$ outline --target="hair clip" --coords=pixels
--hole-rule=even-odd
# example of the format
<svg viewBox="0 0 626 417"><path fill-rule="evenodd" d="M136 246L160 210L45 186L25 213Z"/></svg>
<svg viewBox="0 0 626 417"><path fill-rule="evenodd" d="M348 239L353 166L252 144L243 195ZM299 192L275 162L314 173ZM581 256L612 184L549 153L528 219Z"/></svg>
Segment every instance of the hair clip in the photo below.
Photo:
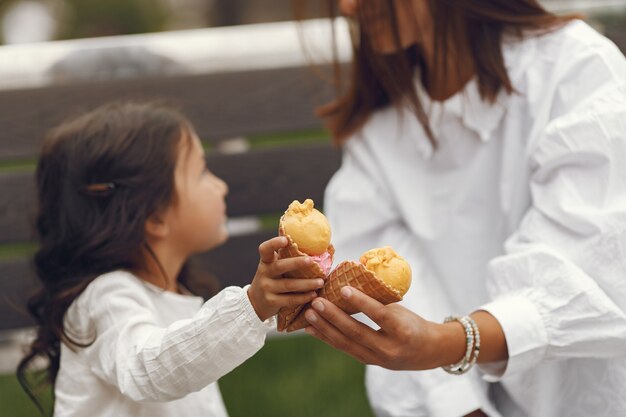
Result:
<svg viewBox="0 0 626 417"><path fill-rule="evenodd" d="M88 185L83 188L87 193L87 194L99 196L97 195L103 195L108 196L117 188L116 184L112 182L106 183L97 183Z"/></svg>

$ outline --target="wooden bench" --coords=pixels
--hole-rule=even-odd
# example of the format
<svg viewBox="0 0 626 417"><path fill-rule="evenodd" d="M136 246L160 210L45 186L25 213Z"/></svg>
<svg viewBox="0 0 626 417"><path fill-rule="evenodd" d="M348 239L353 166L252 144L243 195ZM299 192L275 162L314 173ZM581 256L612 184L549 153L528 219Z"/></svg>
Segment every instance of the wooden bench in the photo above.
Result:
<svg viewBox="0 0 626 417"><path fill-rule="evenodd" d="M234 236L224 245L197 258L198 262L217 277L222 286L247 284L251 280L258 261L257 247L260 242L276 234L276 218L293 199L313 198L319 206L323 205L323 190L340 163L340 153L331 147L328 139L306 144L296 144L286 140L284 146L254 148L243 152L229 153L218 151L232 138L320 129L320 122L313 114L314 107L332 98L331 88L305 65L245 70L245 56L242 64L230 65L236 70L173 76L50 85L0 90L0 331L28 326L32 323L23 306L27 296L37 284L28 254L32 241L32 221L35 207L33 173L34 165L43 133L70 115L115 99L168 99L179 104L195 125L200 137L215 150L208 157L211 169L229 184L230 190L227 200L229 217L234 219L250 217L270 216L265 227ZM626 41L623 33L614 33L614 39L625 51ZM15 248L21 255L6 255ZM260 40L258 47L264 47L268 40ZM257 45L249 46L250 53L254 53ZM17 68L24 67L24 62L15 62ZM227 52L223 60L230 59Z"/></svg>
<svg viewBox="0 0 626 417"><path fill-rule="evenodd" d="M225 245L197 257L197 261L215 275L222 286L248 284L253 277L258 261L258 244L264 240L276 235L276 219L292 200L312 198L321 206L325 186L340 164L340 153L332 148L313 112L314 108L332 97L331 87L306 66L293 67L231 72L75 83L0 91L0 251L5 251L0 260L0 331L32 325L30 317L23 311L26 298L38 285L29 255L32 251L32 223L34 216L34 164L44 132L69 116L112 100L123 99L165 99L179 105L194 124L200 137L210 148L208 159L210 168L229 184L230 192L227 198L229 219L266 216L265 226L231 237ZM280 134L303 131L319 139L308 143L291 140L284 146L255 146L255 137L261 134ZM250 150L234 152L219 152L229 140L249 137ZM16 255L5 254L16 247L23 253Z"/></svg>

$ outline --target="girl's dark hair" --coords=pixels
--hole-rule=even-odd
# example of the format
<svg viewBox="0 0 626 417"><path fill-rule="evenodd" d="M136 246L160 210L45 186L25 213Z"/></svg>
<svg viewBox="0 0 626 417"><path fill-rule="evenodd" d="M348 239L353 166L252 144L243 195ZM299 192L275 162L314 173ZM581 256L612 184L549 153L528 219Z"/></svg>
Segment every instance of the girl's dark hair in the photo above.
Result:
<svg viewBox="0 0 626 417"><path fill-rule="evenodd" d="M88 346L73 339L64 326L64 315L71 304L97 276L116 270L136 270L144 268L145 252L160 264L145 241L144 227L148 217L175 201L174 173L180 140L189 140L192 126L182 114L162 104L120 102L105 105L51 130L45 138L36 171L37 202L36 232L39 246L34 258L35 269L42 288L28 301L28 310L37 323L37 334L28 352L18 365L17 374L21 384L43 413L35 394L37 386L28 382L27 373L30 364L38 357L46 358L48 366L45 384L54 384L59 368L61 342L73 348ZM208 297L215 288L198 288L197 281L191 282L190 265L185 265L178 280Z"/></svg>
<svg viewBox="0 0 626 417"><path fill-rule="evenodd" d="M408 102L435 147L437 143L430 129L428 118L416 92L414 82L415 70L419 69L424 86L443 85L449 74L448 68L456 68L460 72L461 62L455 59L467 52L469 61L477 78L480 94L484 100L493 101L503 88L508 94L515 91L507 72L503 58L501 44L504 34L522 36L525 30L544 32L555 29L580 16L557 16L545 10L537 0L424 0L428 5L433 21L435 57L432 69L427 68L422 49L414 46L394 54L384 55L375 52L368 35L360 25L356 24L357 32L352 34L353 50L353 60L347 87L342 90L342 74L335 59L334 82L339 91L336 99L318 109L318 115L324 119L338 146L352 134L362 127L374 111L389 105L401 106ZM396 19L396 2L410 0L360 0L355 22L361 21L364 16L385 13L392 28L396 46L400 49L400 36ZM327 13L333 18L338 15L337 0L327 0ZM296 0L299 18L304 14L303 0Z"/></svg>

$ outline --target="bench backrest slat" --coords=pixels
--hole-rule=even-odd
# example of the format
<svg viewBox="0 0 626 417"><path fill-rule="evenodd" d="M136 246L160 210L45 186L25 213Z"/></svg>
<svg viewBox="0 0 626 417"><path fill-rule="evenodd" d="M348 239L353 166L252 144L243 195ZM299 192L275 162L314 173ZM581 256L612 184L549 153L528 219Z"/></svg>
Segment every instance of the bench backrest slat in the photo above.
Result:
<svg viewBox="0 0 626 417"><path fill-rule="evenodd" d="M70 117L114 99L157 99L175 103L190 118L202 140L212 146L208 158L209 167L229 184L230 191L227 199L229 217L272 215L281 213L293 199L313 198L318 206L323 204L323 190L340 163L340 153L331 147L328 137L306 143L271 146L255 143L254 135L304 131L321 128L321 124L314 114L314 107L332 98L332 89L327 82L314 75L309 67L298 67L240 72L70 84L27 89L0 91L0 164L25 159L28 166L19 169L7 168L0 170L0 245L12 245L32 242L32 224L36 210L33 166L27 163L36 159L45 130ZM217 278L222 286L248 284L252 278L258 261L258 244L276 234L276 230L257 230L244 235L234 236L223 246L194 258ZM38 286L30 260L27 256L6 257L0 261L0 330L30 325L32 320L24 313L26 297ZM251 136L253 149L237 153L220 153L222 139Z"/></svg>
<svg viewBox="0 0 626 417"><path fill-rule="evenodd" d="M312 198L317 202L321 203L323 195L323 188L339 165L340 154L326 143L294 147L280 147L235 154L211 154L208 158L208 165L214 173L225 180L230 189L227 199L229 217L247 216L280 212L294 199ZM32 224L35 214L34 177L32 172L0 173L0 243L12 243L30 240L32 236Z"/></svg>
<svg viewBox="0 0 626 417"><path fill-rule="evenodd" d="M259 243L273 236L272 232L266 231L230 238L226 244L210 252L194 257L196 263L219 278L222 286L232 285L243 286L250 283L254 275L258 261L258 247ZM35 278L31 261L26 259L20 259L7 262L0 262L0 321L0 330L29 326L33 324L31 317L26 312L25 301L40 285Z"/></svg>
<svg viewBox="0 0 626 417"><path fill-rule="evenodd" d="M52 86L33 89L0 91L0 159L32 157L37 154L45 131L69 117L109 101L119 99L165 99L181 105L182 109L190 118L203 140L217 142L223 139L243 135L291 131L319 127L320 123L314 114L314 107L331 98L332 90L327 82L313 75L311 68L283 68L268 70L220 74L147 78L139 80L125 80Z"/></svg>

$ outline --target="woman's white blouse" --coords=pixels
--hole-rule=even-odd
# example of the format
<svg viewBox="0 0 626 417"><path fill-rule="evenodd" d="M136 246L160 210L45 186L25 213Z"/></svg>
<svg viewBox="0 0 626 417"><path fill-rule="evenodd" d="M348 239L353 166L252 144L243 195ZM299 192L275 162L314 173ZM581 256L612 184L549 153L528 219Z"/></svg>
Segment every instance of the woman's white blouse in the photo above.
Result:
<svg viewBox="0 0 626 417"><path fill-rule="evenodd" d="M226 417L227 413L216 381L249 358L263 346L267 332L275 326L274 318L261 323L249 301L246 288L228 287L205 303L200 297L166 292L141 280L128 272L117 271L97 277L75 301L66 314L65 323L69 335L79 341L95 341L90 346L73 351L63 344L61 351L61 364L55 387L55 416L132 417L188 416Z"/></svg>
<svg viewBox="0 0 626 417"><path fill-rule="evenodd" d="M370 401L379 416L460 416L480 407L494 416L485 380L500 380L511 398L495 395L503 416L626 416L626 60L616 46L579 20L551 33L516 41L508 38L503 44L505 62L516 93L501 93L493 105L482 102L474 80L460 93L442 103L431 102L418 83L419 94L428 111L439 149L433 150L418 120L407 110L402 114L391 107L377 112L345 146L342 165L326 189L325 210L332 225L338 260L357 259L364 250L390 244L412 264L414 282L403 304L430 320L441 321L449 314L467 314L482 308L497 317L505 332L510 357L508 363L482 367L484 379L477 372L461 377L451 376L439 369L423 372L396 372L368 366L366 381Z"/></svg>

